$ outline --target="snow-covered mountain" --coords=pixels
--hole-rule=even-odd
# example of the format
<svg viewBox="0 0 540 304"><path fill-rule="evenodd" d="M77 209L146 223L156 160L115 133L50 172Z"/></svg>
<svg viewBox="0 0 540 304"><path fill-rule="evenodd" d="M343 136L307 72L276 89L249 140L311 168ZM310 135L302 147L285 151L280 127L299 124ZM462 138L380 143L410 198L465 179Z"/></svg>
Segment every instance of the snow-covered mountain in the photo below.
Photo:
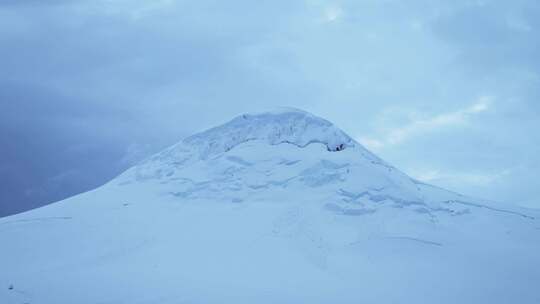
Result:
<svg viewBox="0 0 540 304"><path fill-rule="evenodd" d="M252 115L242 115L223 125L190 137L130 169L101 188L36 210L0 219L0 303L130 303L503 303L540 303L540 225L538 212L470 198L416 181L374 155L328 121L299 110L283 110Z"/></svg>

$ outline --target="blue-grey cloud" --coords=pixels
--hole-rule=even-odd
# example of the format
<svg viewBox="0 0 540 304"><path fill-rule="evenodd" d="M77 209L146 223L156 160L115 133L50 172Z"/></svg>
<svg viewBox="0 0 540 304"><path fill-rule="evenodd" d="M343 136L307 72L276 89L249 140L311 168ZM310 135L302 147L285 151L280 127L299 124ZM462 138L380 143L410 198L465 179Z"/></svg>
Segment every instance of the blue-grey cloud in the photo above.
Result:
<svg viewBox="0 0 540 304"><path fill-rule="evenodd" d="M303 108L330 119L359 139L367 138L383 142L376 152L416 176L456 190L493 199L518 201L533 205L540 196L534 180L540 153L538 134L540 109L539 6L534 0L506 1L324 1L201 1L191 2L170 0L58 1L0 1L0 133L3 152L0 161L0 179L6 190L1 191L0 215L28 209L99 185L139 159L196 131L224 121L238 113L282 105ZM489 108L473 113L469 110L484 96L492 99Z"/></svg>

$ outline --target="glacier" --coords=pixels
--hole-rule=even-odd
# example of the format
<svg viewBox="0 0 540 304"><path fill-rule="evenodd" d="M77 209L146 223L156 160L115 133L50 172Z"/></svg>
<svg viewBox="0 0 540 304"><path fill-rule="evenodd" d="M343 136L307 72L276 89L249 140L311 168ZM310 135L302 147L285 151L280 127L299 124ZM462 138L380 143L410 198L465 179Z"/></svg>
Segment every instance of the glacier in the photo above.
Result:
<svg viewBox="0 0 540 304"><path fill-rule="evenodd" d="M34 210L0 219L0 303L366 303L540 303L540 232L539 211L468 197L417 181L373 154L330 122L304 111L288 108L262 113L241 115L222 125L194 135L145 160L98 189Z"/></svg>

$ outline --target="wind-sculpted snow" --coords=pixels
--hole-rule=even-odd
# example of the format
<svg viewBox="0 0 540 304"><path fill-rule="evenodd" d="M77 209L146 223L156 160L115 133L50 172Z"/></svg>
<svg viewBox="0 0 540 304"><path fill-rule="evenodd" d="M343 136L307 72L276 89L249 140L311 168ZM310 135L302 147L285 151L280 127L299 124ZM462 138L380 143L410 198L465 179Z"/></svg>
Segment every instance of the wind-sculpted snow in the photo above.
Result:
<svg viewBox="0 0 540 304"><path fill-rule="evenodd" d="M539 212L471 198L416 181L374 155L329 122L298 110L242 115L221 126L190 137L134 167L101 188L46 207L0 220L0 263L0 304L38 303L51 304L74 303L161 303L433 303L454 304L501 303L540 303L537 286L540 279L540 233Z"/></svg>
<svg viewBox="0 0 540 304"><path fill-rule="evenodd" d="M245 114L237 117L225 124L189 137L172 147L148 160L149 163L166 162L179 166L198 160L205 160L226 152L242 144L252 141L258 141L273 145L289 144L301 148L314 144L323 145L327 151L336 152L355 147L361 150L361 155L374 163L385 165L383 161L368 151L331 123L323 119L303 111L291 109L257 114Z"/></svg>
<svg viewBox="0 0 540 304"><path fill-rule="evenodd" d="M270 112L252 115L244 114L223 125L185 139L180 145L193 147L203 160L216 154L228 151L243 143L254 140L264 141L271 145L290 144L302 147L316 143L322 144L330 151L336 151L355 146L354 141L343 132L327 121L302 111L294 110L282 112Z"/></svg>

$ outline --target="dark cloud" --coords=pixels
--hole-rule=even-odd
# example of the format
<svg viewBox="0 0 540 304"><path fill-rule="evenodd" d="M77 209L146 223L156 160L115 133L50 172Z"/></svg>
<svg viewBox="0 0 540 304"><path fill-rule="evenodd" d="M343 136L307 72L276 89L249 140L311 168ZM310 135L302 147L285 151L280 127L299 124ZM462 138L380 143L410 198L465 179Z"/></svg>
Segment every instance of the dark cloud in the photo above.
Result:
<svg viewBox="0 0 540 304"><path fill-rule="evenodd" d="M94 127L105 124L110 128L115 128L121 123L110 123L114 121L122 120L122 116L112 111L93 107L90 104L66 97L46 89L33 86L7 84L0 84L0 146L2 146L2 156L0 164L0 183L2 187L0 202L0 215L18 212L88 190L101 184L106 179L118 174L123 168L117 164L117 159L123 156L125 142L119 141L117 137L108 137L106 133L94 134Z"/></svg>

